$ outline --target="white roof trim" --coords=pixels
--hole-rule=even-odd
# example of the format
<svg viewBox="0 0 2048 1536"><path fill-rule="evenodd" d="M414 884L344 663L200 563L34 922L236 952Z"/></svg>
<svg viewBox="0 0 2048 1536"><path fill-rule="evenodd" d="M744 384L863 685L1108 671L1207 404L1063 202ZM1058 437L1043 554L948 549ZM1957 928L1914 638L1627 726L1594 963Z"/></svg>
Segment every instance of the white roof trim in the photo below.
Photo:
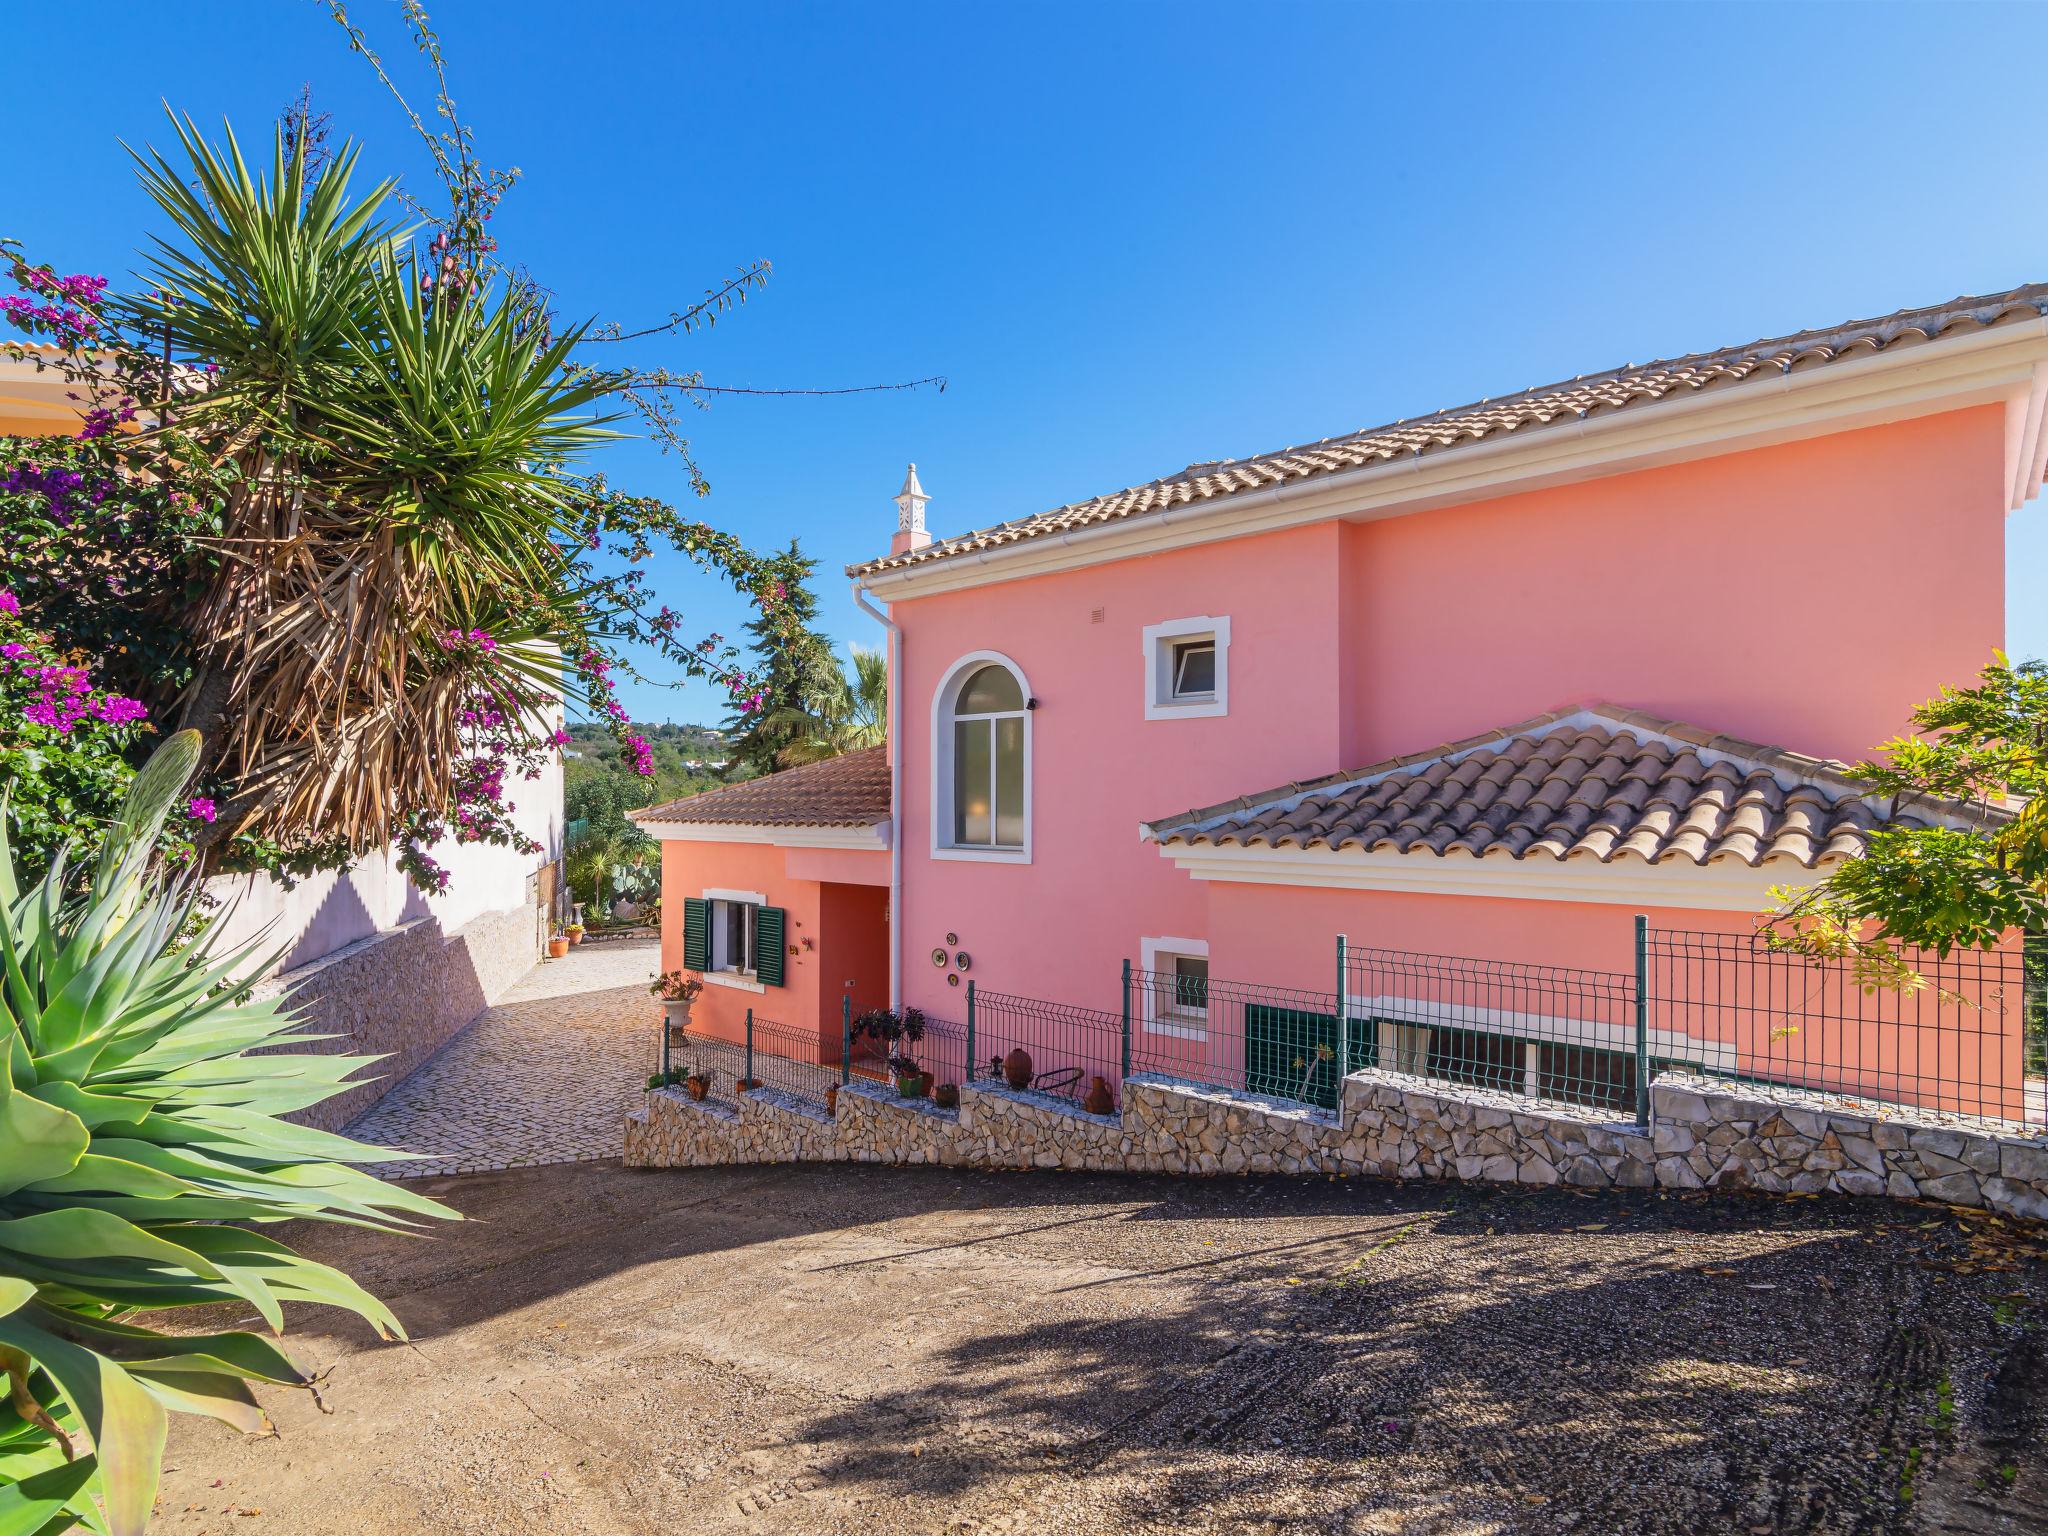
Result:
<svg viewBox="0 0 2048 1536"><path fill-rule="evenodd" d="M886 818L866 827L789 826L746 824L636 822L644 832L661 841L763 844L786 848L887 851L891 845L892 822Z"/></svg>
<svg viewBox="0 0 2048 1536"><path fill-rule="evenodd" d="M1560 861L1546 856L1517 859L1503 851L1475 857L1458 849L1444 855L1377 850L1165 845L1159 853L1194 879L1232 883L1578 902L1624 906L1762 912L1773 906L1769 893L1772 886L1809 887L1825 877L1826 867L1809 870L1792 859L1768 860L1755 868L1729 859L1701 866L1683 858L1651 864L1626 854L1605 865L1587 855Z"/></svg>
<svg viewBox="0 0 2048 1536"><path fill-rule="evenodd" d="M1344 470L943 557L855 578L884 601L896 601L1331 520L1373 520L1869 427L1980 404L2007 402L2014 475L2006 497L2014 510L2040 490L2036 465L2048 459L2048 317L1989 328L1720 389L1712 388L1565 423L1501 432L1453 449Z"/></svg>

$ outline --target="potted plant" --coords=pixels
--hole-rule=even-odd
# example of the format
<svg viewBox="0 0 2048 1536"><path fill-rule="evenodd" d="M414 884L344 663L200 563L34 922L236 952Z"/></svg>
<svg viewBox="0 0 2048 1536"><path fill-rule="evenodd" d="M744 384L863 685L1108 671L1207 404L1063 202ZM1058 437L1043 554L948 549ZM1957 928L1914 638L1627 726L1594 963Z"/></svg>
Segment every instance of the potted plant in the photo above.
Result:
<svg viewBox="0 0 2048 1536"><path fill-rule="evenodd" d="M899 1095L906 1098L922 1098L927 1093L931 1081L908 1048L921 1040L925 1031L925 1017L919 1008L906 1008L900 1014L889 1008L876 1008L863 1013L852 1025L852 1038L873 1040L885 1049L888 1074L894 1079Z"/></svg>
<svg viewBox="0 0 2048 1536"><path fill-rule="evenodd" d="M573 922L564 929L565 936L572 947L580 944L583 940L586 930L580 922Z"/></svg>
<svg viewBox="0 0 2048 1536"><path fill-rule="evenodd" d="M705 986L700 974L679 969L661 974L649 989L651 994L662 1000L667 1018L667 1025L672 1043L686 1033L691 1020L694 1002Z"/></svg>
<svg viewBox="0 0 2048 1536"><path fill-rule="evenodd" d="M565 957L570 946L569 940L564 932L557 930L550 936L547 946L547 953L550 958L557 959Z"/></svg>
<svg viewBox="0 0 2048 1536"><path fill-rule="evenodd" d="M939 1108L951 1110L959 1107L959 1086L953 1082L940 1083L932 1091L932 1100Z"/></svg>

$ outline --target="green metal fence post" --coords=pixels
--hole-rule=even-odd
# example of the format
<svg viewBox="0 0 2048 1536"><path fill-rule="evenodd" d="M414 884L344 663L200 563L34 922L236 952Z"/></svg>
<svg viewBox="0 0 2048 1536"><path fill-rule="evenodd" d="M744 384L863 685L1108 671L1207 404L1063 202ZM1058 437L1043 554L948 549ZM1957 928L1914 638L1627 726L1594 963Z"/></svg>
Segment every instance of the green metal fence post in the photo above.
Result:
<svg viewBox="0 0 2048 1536"><path fill-rule="evenodd" d="M1650 1097L1647 1013L1648 957L1646 916L1638 913L1634 920L1635 980L1634 1012L1636 1073L1635 1118L1638 1129L1647 1129L1650 1121Z"/></svg>
<svg viewBox="0 0 2048 1536"><path fill-rule="evenodd" d="M745 1075L750 1086L754 1080L754 1010L750 1007L746 1010L745 1033Z"/></svg>
<svg viewBox="0 0 2048 1536"><path fill-rule="evenodd" d="M666 1010L662 1029L661 1070L664 1086L667 1085L668 1075L671 1069L671 1026L667 1019Z"/></svg>
<svg viewBox="0 0 2048 1536"><path fill-rule="evenodd" d="M1349 1026L1347 1002L1347 936L1341 933L1336 938L1336 983L1337 1089L1341 1107L1342 1083L1351 1069L1352 1058L1349 1046Z"/></svg>
<svg viewBox="0 0 2048 1536"><path fill-rule="evenodd" d="M976 983L971 977L966 984L965 1063L965 1077L968 1082L973 1082L977 1057L975 1053L976 1017Z"/></svg>
<svg viewBox="0 0 2048 1536"><path fill-rule="evenodd" d="M1122 962L1121 1057L1120 1082L1130 1076L1132 1049L1132 972L1131 963L1127 956Z"/></svg>
<svg viewBox="0 0 2048 1536"><path fill-rule="evenodd" d="M841 1084L850 1082L851 1044L851 994L842 994L842 1039Z"/></svg>

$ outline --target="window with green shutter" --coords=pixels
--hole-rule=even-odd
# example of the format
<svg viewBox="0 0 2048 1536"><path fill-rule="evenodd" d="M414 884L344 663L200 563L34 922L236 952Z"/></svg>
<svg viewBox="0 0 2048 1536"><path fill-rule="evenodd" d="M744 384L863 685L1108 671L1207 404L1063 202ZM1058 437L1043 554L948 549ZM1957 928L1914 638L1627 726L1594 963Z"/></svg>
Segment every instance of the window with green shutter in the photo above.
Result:
<svg viewBox="0 0 2048 1536"><path fill-rule="evenodd" d="M703 898L691 897L684 900L683 945L683 968L701 973L709 969L709 902Z"/></svg>
<svg viewBox="0 0 2048 1536"><path fill-rule="evenodd" d="M755 978L765 986L782 986L786 984L786 915L783 908L763 906L758 909L756 917L756 941Z"/></svg>

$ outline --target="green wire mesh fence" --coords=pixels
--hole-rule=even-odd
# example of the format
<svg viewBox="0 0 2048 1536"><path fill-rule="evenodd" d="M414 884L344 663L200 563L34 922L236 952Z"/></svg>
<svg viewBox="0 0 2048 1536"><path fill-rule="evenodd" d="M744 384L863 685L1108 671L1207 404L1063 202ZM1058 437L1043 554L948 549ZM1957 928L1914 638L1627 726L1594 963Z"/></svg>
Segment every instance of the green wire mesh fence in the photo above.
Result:
<svg viewBox="0 0 2048 1536"><path fill-rule="evenodd" d="M1917 985L1873 985L1848 962L1774 950L1762 935L1651 929L1644 936L1644 1004L1656 1032L1691 1069L1714 1077L1880 1101L1940 1114L2044 1126L2038 1063L2028 1064L2043 999L2029 995L2029 960L2022 946L1951 951L1947 956L1896 948L1892 957L1918 977Z"/></svg>

